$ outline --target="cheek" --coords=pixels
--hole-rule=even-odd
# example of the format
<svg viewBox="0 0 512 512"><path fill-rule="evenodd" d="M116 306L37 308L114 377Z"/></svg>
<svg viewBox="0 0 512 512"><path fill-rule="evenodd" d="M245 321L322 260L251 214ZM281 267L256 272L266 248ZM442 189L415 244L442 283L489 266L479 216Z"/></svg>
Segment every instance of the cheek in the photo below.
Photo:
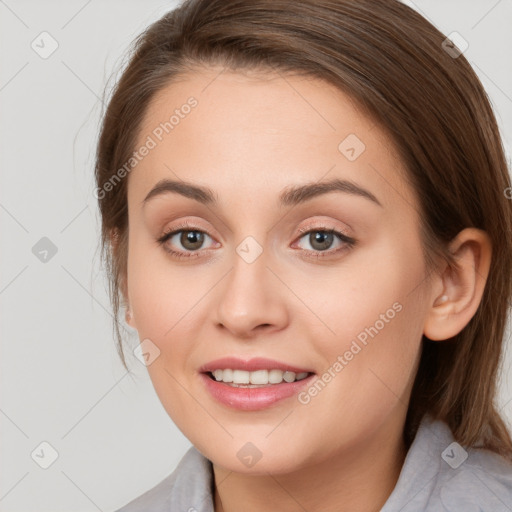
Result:
<svg viewBox="0 0 512 512"><path fill-rule="evenodd" d="M371 249L355 252L350 265L341 268L328 279L320 280L320 273L317 281L321 286L309 286L308 304L324 322L323 334L314 339L315 347L325 366L325 371L336 376L331 378L333 393L324 394L326 400L344 401L351 411L361 410L363 404L388 410L408 390L414 375L422 337L425 308L422 283L425 273L419 245L398 246L396 241L374 245Z"/></svg>
<svg viewBox="0 0 512 512"><path fill-rule="evenodd" d="M209 293L225 272L217 266L213 269L207 265L179 265L172 261L161 247L153 247L147 243L137 243L137 238L133 236L133 246L129 248L128 271L128 289L136 328L141 341L148 339L158 348L158 356L147 368L155 390L165 407L172 415L174 421L178 424L182 415L187 418L187 405L190 401L190 397L180 386L189 379L194 378L197 371L197 360L190 356L201 352L200 344L208 335L201 335L201 330L207 325L206 320L215 304L210 300Z"/></svg>
<svg viewBox="0 0 512 512"><path fill-rule="evenodd" d="M194 306L207 292L209 288L208 282L212 277L207 270L201 271L194 265L179 265L172 261L163 248L136 234L130 240L128 264L128 291L139 336L157 340L169 337L174 332L187 328L189 316L194 316Z"/></svg>
<svg viewBox="0 0 512 512"><path fill-rule="evenodd" d="M357 339L363 343L367 340L377 338L386 339L388 344L401 344L407 337L407 332L415 331L421 320L421 284L426 276L419 245L413 244L400 246L398 241L384 235L367 247L362 247L351 254L336 268L312 268L310 272L295 284L295 289L305 298L310 310L324 323L323 336L319 338L328 354L330 346L335 352L350 348L350 340Z"/></svg>

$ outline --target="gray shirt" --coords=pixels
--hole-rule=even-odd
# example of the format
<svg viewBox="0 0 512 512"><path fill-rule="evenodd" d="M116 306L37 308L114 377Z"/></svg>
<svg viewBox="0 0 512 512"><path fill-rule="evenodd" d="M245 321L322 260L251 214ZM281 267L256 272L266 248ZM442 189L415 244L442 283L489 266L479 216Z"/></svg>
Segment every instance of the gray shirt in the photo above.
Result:
<svg viewBox="0 0 512 512"><path fill-rule="evenodd" d="M407 455L396 485L380 512L512 512L512 465L499 456L489 451L473 448L466 450L456 443L447 424L438 420L434 421L425 415ZM115 512L214 512L212 463L192 446L182 458L174 472L154 487Z"/></svg>

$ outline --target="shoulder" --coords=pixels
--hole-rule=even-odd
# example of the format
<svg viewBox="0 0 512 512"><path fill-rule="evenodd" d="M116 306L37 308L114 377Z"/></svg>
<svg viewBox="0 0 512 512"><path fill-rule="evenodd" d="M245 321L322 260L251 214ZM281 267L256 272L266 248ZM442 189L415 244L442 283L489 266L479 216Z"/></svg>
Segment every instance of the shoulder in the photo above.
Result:
<svg viewBox="0 0 512 512"><path fill-rule="evenodd" d="M114 512L167 512L171 510L181 510L185 512L213 512L213 505L211 489L213 474L211 462L192 446L185 454L174 471L168 476L143 494L131 501Z"/></svg>
<svg viewBox="0 0 512 512"><path fill-rule="evenodd" d="M453 460L459 457L460 465L458 460L452 467L448 462L441 472L437 488L441 502L447 511L463 510L482 512L496 512L501 511L506 512L512 510L512 464L493 452L479 448L470 448L466 450L454 442L444 454L444 459ZM455 455L456 450L461 454L459 456Z"/></svg>
<svg viewBox="0 0 512 512"><path fill-rule="evenodd" d="M512 464L493 452L479 448L464 448L454 440L451 430L445 422L426 416L422 422L407 455L396 486L381 512L391 512L397 510L404 512L512 512Z"/></svg>

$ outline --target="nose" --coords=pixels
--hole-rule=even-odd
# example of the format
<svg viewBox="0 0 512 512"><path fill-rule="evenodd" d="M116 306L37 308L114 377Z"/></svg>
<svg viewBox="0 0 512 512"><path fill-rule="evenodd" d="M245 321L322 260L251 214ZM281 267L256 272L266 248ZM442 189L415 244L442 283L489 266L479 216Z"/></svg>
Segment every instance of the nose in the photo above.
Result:
<svg viewBox="0 0 512 512"><path fill-rule="evenodd" d="M265 250L257 259L251 262L247 261L236 252L233 259L233 267L224 280L218 291L216 313L216 325L220 328L226 329L238 338L252 338L263 332L273 332L283 329L289 321L289 312L286 299L287 288L276 275L276 271L268 267L269 262Z"/></svg>

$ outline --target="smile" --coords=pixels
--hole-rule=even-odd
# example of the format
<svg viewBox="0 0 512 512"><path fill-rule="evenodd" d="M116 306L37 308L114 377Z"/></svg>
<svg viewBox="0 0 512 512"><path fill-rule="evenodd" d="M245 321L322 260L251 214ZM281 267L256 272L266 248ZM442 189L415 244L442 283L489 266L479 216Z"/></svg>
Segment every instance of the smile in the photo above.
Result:
<svg viewBox="0 0 512 512"><path fill-rule="evenodd" d="M301 380L307 377L310 373L306 372L297 373L290 371L283 371L279 369L262 369L254 371L249 371L233 369L217 369L212 372L209 372L210 376L217 381L228 384L233 387L258 387L270 385L276 385L280 384L284 381L288 383Z"/></svg>

